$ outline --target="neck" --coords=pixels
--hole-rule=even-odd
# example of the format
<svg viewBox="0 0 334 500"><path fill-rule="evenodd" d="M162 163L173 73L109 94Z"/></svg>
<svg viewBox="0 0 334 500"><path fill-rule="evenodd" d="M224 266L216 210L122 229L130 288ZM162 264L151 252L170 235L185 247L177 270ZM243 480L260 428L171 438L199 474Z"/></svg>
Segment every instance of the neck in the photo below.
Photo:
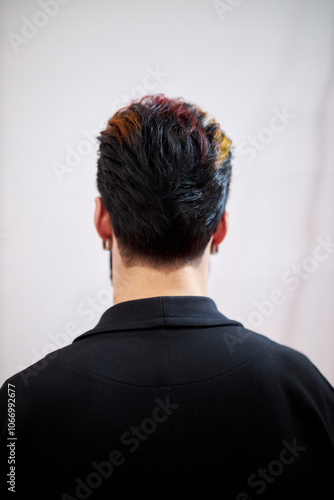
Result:
<svg viewBox="0 0 334 500"><path fill-rule="evenodd" d="M112 279L113 281L114 305L120 302L158 296L166 296L207 295L207 278L209 262L209 255L205 255L197 266L190 265L180 268L168 271L160 270L144 266L139 266L123 267L121 260L113 259Z"/></svg>

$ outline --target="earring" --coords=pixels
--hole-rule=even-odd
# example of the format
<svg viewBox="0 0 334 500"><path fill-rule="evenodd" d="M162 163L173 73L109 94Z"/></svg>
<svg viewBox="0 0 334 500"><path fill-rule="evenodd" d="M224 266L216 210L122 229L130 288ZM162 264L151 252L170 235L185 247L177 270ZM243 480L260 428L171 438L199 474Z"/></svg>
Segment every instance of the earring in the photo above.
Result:
<svg viewBox="0 0 334 500"><path fill-rule="evenodd" d="M218 253L219 246L214 244L215 243L212 243L210 249L210 253L213 254Z"/></svg>
<svg viewBox="0 0 334 500"><path fill-rule="evenodd" d="M106 250L110 250L109 244L109 240L105 241L105 240L102 241L103 249Z"/></svg>

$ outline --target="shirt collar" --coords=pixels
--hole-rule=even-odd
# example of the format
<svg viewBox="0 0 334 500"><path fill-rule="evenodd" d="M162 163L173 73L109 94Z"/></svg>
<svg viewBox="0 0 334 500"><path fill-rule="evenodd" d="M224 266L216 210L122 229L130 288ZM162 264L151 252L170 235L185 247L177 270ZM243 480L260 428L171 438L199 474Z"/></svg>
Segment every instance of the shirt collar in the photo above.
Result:
<svg viewBox="0 0 334 500"><path fill-rule="evenodd" d="M189 327L233 325L242 326L242 324L234 320L231 320L219 312L215 303L212 299L206 296L159 296L126 301L118 303L112 306L103 313L99 321L95 327L76 338L73 342L80 340L89 336L104 332L138 330L159 328L175 328L189 326Z"/></svg>

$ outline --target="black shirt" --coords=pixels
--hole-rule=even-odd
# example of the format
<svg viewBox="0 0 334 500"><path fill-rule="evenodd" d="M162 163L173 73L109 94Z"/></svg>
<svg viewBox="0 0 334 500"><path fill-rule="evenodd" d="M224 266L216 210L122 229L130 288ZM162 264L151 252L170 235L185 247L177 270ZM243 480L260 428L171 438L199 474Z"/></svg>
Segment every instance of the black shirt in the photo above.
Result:
<svg viewBox="0 0 334 500"><path fill-rule="evenodd" d="M282 499L303 499L325 500L334 498L334 389L306 356L243 327L241 323L229 319L219 312L213 300L204 296L167 296L133 300L116 304L104 313L96 327L75 339L72 344L56 351L6 381L0 390L1 446L1 498L44 500L103 499L192 499L196 497L221 500ZM8 395L8 388L15 391L15 406ZM15 493L8 490L14 482Z"/></svg>

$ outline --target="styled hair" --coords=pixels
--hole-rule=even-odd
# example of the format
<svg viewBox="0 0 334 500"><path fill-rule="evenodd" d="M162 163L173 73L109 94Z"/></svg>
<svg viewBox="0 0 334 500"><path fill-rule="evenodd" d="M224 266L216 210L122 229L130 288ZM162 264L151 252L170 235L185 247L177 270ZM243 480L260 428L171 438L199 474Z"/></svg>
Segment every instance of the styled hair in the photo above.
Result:
<svg viewBox="0 0 334 500"><path fill-rule="evenodd" d="M231 173L231 142L222 131L215 119L208 119L207 114L198 107L180 98L170 99L163 94L156 94L143 97L118 110L109 120L106 129L99 134L97 185L104 206L109 213L112 227L124 265L131 266L140 261L157 268L186 265L200 259L224 212L229 192Z"/></svg>

